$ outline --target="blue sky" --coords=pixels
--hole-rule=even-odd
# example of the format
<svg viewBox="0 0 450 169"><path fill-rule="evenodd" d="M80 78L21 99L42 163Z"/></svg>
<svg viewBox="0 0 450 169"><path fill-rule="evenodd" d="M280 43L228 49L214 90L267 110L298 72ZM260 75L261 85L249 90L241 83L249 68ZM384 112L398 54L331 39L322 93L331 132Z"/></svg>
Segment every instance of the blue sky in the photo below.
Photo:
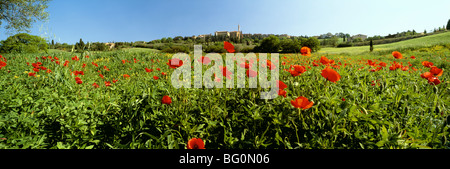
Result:
<svg viewBox="0 0 450 169"><path fill-rule="evenodd" d="M35 23L31 30L31 34L44 36L53 39L57 42L73 44L81 38L86 42L139 41L149 41L163 37L188 36L213 33L217 31L236 31L239 23L243 33L264 33L314 36L329 32L333 33L342 32L352 34L381 35L385 35L414 29L418 32L428 31L446 24L450 16L450 1L446 0L380 0L374 1L362 0L228 0L132 0L54 0L49 3L48 11L50 15L48 21ZM7 35L2 25L0 32L0 40L6 39Z"/></svg>

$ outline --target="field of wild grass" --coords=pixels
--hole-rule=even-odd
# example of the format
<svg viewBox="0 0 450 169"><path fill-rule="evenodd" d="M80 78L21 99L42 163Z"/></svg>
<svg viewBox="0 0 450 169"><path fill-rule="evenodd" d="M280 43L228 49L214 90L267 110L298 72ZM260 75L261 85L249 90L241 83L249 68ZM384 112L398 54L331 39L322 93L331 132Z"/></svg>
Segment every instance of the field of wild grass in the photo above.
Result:
<svg viewBox="0 0 450 169"><path fill-rule="evenodd" d="M450 49L445 46L435 46L420 49L400 51L402 59L394 58L392 51L372 54L366 53L351 55L338 54L303 56L299 54L282 54L279 61L280 79L287 86L277 99L267 100L259 99L261 88L217 88L209 89L185 88L175 89L171 84L170 76L174 70L166 64L173 55L162 53L121 51L98 53L87 55L75 53L31 54L4 54L0 60L5 63L0 65L0 148L94 148L98 149L121 148L184 149L191 138L202 138L207 149L254 149L341 148L364 149L393 148L424 148L445 149L450 148L450 96L449 87ZM336 82L331 82L322 75L327 66L341 76ZM301 96L312 102L312 106L305 109L299 108L293 102ZM223 83L227 79L221 75L216 75ZM431 80L422 76L432 76L437 78ZM203 65L204 70L211 66ZM301 72L295 72L298 67Z"/></svg>

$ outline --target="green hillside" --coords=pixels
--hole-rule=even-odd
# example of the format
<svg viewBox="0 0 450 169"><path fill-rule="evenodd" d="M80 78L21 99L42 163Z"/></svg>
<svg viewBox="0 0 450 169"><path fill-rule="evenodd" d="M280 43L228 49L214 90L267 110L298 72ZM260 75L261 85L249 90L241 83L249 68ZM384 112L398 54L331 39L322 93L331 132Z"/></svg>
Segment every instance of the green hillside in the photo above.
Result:
<svg viewBox="0 0 450 169"><path fill-rule="evenodd" d="M450 42L450 32L446 32L444 33L436 34L423 37L388 44L374 45L374 52L379 51L392 50L396 50L404 48L425 47L434 45L439 44L449 44ZM369 46L356 46L358 47L353 47L337 48L329 47L323 48L317 53L322 54L336 54L343 53L356 54L366 52L370 51L369 50Z"/></svg>

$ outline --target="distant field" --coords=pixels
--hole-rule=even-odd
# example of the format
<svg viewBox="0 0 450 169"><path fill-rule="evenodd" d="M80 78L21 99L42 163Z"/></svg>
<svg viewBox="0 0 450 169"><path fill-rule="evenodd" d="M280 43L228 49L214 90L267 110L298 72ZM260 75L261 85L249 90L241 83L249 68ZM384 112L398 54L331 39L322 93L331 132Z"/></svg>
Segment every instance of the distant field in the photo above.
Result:
<svg viewBox="0 0 450 169"><path fill-rule="evenodd" d="M450 32L446 32L446 33L437 34L419 38L412 39L394 43L377 45L374 45L374 51L382 51L398 49L406 48L421 47L426 47L438 44L446 44L450 43ZM356 54L365 52L369 51L369 46L359 46L355 47L337 48L329 47L323 48L317 53L322 54L336 54L343 53Z"/></svg>

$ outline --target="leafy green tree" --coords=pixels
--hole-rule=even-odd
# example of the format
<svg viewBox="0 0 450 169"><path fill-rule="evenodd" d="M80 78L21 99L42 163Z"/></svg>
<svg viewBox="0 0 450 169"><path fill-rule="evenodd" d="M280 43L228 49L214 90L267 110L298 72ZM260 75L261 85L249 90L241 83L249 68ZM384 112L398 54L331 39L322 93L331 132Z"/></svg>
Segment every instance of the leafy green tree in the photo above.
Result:
<svg viewBox="0 0 450 169"><path fill-rule="evenodd" d="M313 51L311 52L316 52L320 50L321 46L320 48L320 42L317 38L313 37L308 37L310 38L304 39L302 40L301 44L302 46L306 46L310 48Z"/></svg>
<svg viewBox="0 0 450 169"><path fill-rule="evenodd" d="M279 52L280 48L280 42L279 38L273 35L271 35L268 37L263 39L260 45L255 47L255 51L257 52L272 53L270 52L275 53Z"/></svg>
<svg viewBox="0 0 450 169"><path fill-rule="evenodd" d="M38 20L42 21L48 19L48 13L44 10L48 7L47 4L50 0L0 0L0 27L4 21L6 23L5 28L7 30L14 30L18 32L22 32L24 31L29 32L29 30L32 26L32 24Z"/></svg>
<svg viewBox="0 0 450 169"><path fill-rule="evenodd" d="M1 42L0 49L0 53L35 53L40 51L38 50L44 50L46 53L48 50L48 45L45 39L38 36L30 35L26 33L20 33L9 37L5 40Z"/></svg>

